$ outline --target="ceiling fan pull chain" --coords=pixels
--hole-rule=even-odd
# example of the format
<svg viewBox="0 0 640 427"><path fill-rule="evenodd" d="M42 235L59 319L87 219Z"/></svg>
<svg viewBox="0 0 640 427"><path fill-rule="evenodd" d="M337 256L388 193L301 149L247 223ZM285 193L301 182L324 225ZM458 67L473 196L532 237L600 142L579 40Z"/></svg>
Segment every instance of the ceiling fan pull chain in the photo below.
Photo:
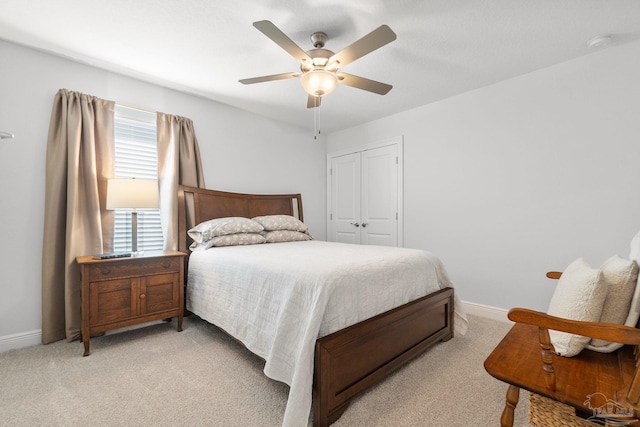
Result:
<svg viewBox="0 0 640 427"><path fill-rule="evenodd" d="M318 121L317 128L316 136L320 134L321 124L321 115L320 106L318 106L316 107L317 115L318 119L316 120ZM320 99L318 98L320 97L316 97L316 100Z"/></svg>
<svg viewBox="0 0 640 427"><path fill-rule="evenodd" d="M317 140L317 136L320 134L320 108L318 104L318 101L319 97L314 97L315 108L314 109L314 140Z"/></svg>

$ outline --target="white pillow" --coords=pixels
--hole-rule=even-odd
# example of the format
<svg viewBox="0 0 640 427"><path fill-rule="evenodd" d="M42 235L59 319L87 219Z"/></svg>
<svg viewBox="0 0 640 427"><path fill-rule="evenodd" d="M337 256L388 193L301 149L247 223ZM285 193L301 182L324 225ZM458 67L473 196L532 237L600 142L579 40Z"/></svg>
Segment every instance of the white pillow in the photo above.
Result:
<svg viewBox="0 0 640 427"><path fill-rule="evenodd" d="M188 230L187 234L197 243L201 244L215 237L241 233L258 233L264 230L262 226L249 218L239 217L224 217L205 221Z"/></svg>
<svg viewBox="0 0 640 427"><path fill-rule="evenodd" d="M640 316L640 286L638 286L638 282L636 282L635 290L632 297L628 315L624 324L626 326L637 327ZM638 265L640 262L640 233L637 233L633 238L630 244L630 254L629 256L630 260L635 261ZM588 349L600 352L610 352L622 347L622 344L616 343L611 343L605 346L599 346L587 345ZM638 279L640 282L640 273Z"/></svg>
<svg viewBox="0 0 640 427"><path fill-rule="evenodd" d="M602 323L625 324L629 314L633 295L636 289L636 285L638 276L638 266L636 261L622 258L617 255L615 255L603 263L600 269L609 286L602 313L599 321ZM587 348L593 350L604 352L610 352L620 348L623 344L615 343L611 343L607 341L592 339Z"/></svg>
<svg viewBox="0 0 640 427"><path fill-rule="evenodd" d="M640 287L636 283L636 288L632 300L628 317L625 323L626 326L637 327L640 316ZM635 235L630 244L630 260L634 260L639 267L638 279L640 282L640 233Z"/></svg>
<svg viewBox="0 0 640 427"><path fill-rule="evenodd" d="M570 264L562 274L558 282L547 312L550 315L563 318L582 321L595 322L599 321L602 313L605 299L607 295L608 284L600 270L591 268L584 258L579 258ZM549 330L551 341L557 353L566 357L576 356L589 342L591 338L557 331Z"/></svg>

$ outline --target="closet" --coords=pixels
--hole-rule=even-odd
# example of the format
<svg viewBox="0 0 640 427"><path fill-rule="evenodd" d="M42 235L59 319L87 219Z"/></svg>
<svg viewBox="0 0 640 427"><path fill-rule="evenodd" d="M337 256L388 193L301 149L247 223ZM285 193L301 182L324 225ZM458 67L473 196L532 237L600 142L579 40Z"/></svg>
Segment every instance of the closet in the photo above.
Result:
<svg viewBox="0 0 640 427"><path fill-rule="evenodd" d="M402 246L402 138L395 138L388 141L328 155L328 240L347 243L392 246Z"/></svg>

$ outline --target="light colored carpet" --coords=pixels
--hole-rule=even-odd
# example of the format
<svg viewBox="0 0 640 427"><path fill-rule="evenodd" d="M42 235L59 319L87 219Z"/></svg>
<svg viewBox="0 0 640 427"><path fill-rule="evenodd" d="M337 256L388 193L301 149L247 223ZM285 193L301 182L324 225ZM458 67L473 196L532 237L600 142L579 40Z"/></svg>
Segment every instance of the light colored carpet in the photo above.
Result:
<svg viewBox="0 0 640 427"><path fill-rule="evenodd" d="M175 332L175 321L169 324L158 324L92 339L90 357L82 357L82 343L61 342L0 353L0 426L226 426L280 426L288 392L287 386L267 378L262 372L263 362L216 328L193 316L185 318L183 333ZM470 315L470 328L466 335L436 345L356 400L333 426L337 427L428 426L498 426L507 386L487 375L482 362L510 327L506 324ZM527 396L523 391L516 415L515 426L528 426L526 419Z"/></svg>

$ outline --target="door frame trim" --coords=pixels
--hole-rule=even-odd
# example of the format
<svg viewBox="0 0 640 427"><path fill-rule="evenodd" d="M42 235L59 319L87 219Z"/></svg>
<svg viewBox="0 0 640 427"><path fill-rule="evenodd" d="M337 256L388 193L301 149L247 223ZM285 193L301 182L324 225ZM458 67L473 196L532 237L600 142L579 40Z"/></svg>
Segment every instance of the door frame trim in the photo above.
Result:
<svg viewBox="0 0 640 427"><path fill-rule="evenodd" d="M326 179L327 193L326 191L327 201L326 221L327 239L330 235L331 219L330 221L332 196L331 177L331 162L332 158L338 157L370 150L392 145L396 145L397 149L398 163L397 191L398 203L398 247L404 247L404 224L403 220L404 214L404 203L403 192L404 184L403 180L404 162L404 140L403 135L398 136L366 144L327 153Z"/></svg>

